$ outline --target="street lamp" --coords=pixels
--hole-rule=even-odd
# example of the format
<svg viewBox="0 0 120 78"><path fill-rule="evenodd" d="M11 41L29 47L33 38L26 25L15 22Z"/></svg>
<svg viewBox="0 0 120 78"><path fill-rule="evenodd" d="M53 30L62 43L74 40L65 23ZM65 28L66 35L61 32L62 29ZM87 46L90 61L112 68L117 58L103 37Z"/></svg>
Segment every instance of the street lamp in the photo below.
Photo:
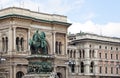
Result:
<svg viewBox="0 0 120 78"><path fill-rule="evenodd" d="M4 52L0 52L1 56L0 57L0 64L4 61L6 61L6 59L2 57L3 53Z"/></svg>
<svg viewBox="0 0 120 78"><path fill-rule="evenodd" d="M70 60L72 59L68 60L65 64L67 64L70 68L70 72L71 70L70 75L71 77L72 75L72 73L75 72L75 67L74 69L75 65L75 60Z"/></svg>

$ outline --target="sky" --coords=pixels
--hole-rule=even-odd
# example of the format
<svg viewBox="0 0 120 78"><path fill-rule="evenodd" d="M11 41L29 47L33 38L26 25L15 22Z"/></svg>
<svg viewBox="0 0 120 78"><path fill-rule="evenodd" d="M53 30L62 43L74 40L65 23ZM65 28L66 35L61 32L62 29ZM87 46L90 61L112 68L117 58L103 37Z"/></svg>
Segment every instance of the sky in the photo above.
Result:
<svg viewBox="0 0 120 78"><path fill-rule="evenodd" d="M68 29L68 33L79 33L80 31L90 33L106 36L116 37L120 37L120 4L120 0L0 0L0 9L6 8L9 7L19 7L29 9L33 11L37 11L47 13L53 14L57 14L64 15L68 17L67 19L69 23L73 23L72 24Z"/></svg>

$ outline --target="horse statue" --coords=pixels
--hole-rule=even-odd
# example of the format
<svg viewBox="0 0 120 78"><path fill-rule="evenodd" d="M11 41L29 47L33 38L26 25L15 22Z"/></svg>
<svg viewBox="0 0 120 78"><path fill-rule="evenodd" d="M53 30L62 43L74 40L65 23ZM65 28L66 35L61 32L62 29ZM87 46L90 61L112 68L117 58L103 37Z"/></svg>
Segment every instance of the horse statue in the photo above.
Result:
<svg viewBox="0 0 120 78"><path fill-rule="evenodd" d="M38 29L33 35L32 39L29 40L30 50L31 50L31 54L40 54L42 51L42 54L47 54L47 43L45 37L46 39L46 36L44 32L39 33Z"/></svg>

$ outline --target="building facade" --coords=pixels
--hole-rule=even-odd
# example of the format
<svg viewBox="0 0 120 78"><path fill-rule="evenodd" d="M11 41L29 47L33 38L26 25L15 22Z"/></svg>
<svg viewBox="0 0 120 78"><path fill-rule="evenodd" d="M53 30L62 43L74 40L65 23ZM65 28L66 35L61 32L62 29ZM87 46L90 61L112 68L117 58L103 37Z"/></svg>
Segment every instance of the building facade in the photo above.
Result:
<svg viewBox="0 0 120 78"><path fill-rule="evenodd" d="M42 31L45 32L46 36L48 50L48 54L54 55L55 59L54 60L54 72L56 72L59 77L64 78L68 78L68 67L65 63L67 59L66 54L67 56L67 28L72 24L68 23L67 22L67 17L65 16L53 14L49 14L31 11L27 9L20 8L14 7L10 7L5 9L0 10L0 52L1 56L0 67L0 78L21 78L27 73L27 69L28 61L24 58L27 58L25 57L31 54L30 51L30 47L28 42L29 40L33 35L36 30Z"/></svg>
<svg viewBox="0 0 120 78"><path fill-rule="evenodd" d="M71 78L120 78L120 38L110 37L103 36L94 34L86 33L80 33L73 35L69 35L68 38L68 52L67 50L68 57L70 61L70 62L74 62L71 66Z"/></svg>

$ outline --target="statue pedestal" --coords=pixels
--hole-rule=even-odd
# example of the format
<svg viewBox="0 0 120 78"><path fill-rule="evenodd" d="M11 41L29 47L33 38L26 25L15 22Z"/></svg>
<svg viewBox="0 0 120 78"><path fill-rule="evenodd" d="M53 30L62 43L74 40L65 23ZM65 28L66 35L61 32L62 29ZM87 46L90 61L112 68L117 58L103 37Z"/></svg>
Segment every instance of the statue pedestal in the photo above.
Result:
<svg viewBox="0 0 120 78"><path fill-rule="evenodd" d="M51 73L53 70L53 66L54 56L50 55L46 54L48 55L39 55L41 54L37 55L34 55L36 54L28 56L25 58L29 61L27 73L23 78L50 78Z"/></svg>
<svg viewBox="0 0 120 78"><path fill-rule="evenodd" d="M24 78L50 78L50 74L28 74L23 77Z"/></svg>

